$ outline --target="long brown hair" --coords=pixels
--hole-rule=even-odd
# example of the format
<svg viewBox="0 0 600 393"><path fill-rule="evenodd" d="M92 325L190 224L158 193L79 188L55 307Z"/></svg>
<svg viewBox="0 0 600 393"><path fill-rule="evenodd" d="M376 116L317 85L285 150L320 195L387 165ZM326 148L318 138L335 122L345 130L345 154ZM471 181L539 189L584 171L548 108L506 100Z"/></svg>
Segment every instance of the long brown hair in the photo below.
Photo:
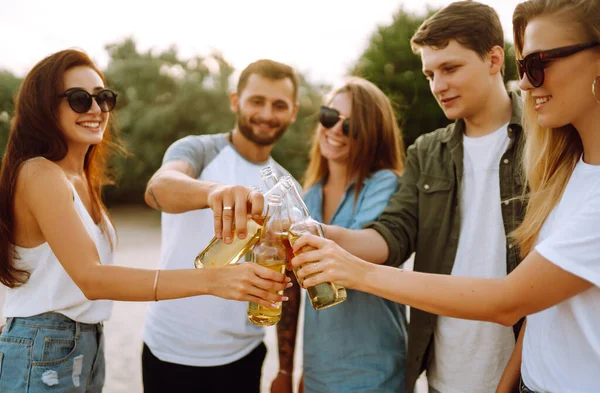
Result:
<svg viewBox="0 0 600 393"><path fill-rule="evenodd" d="M524 92L523 124L526 135L523 159L526 178L530 191L528 205L524 221L512 234L520 246L522 256L524 257L533 250L541 228L548 216L558 203L564 191L573 171L583 152L583 145L579 133L571 124L559 128L547 129L538 124L535 109L535 101L529 92ZM524 43L524 36L527 25L533 18L545 15L551 15L563 18L571 26L579 29L583 35L593 41L600 40L600 2L596 0L531 0L517 5L513 15L514 38L516 57L521 59Z"/></svg>
<svg viewBox="0 0 600 393"><path fill-rule="evenodd" d="M370 174L383 169L390 169L400 176L403 170L405 158L401 132L396 119L392 105L386 95L374 84L364 79L356 77L350 77L343 86L333 92L328 104L339 94L348 93L352 99L351 110L350 135L357 135L351 140L348 167L348 175L352 177L346 180L356 180L355 201L364 185L364 181ZM304 188L309 188L324 178L329 174L328 162L322 155L320 150L319 137L322 125L318 125L314 135L310 155L310 161L305 175Z"/></svg>
<svg viewBox="0 0 600 393"><path fill-rule="evenodd" d="M29 159L40 156L52 161L60 161L67 153L67 142L59 126L57 111L61 99L57 96L62 91L65 72L74 67L83 66L91 68L105 81L102 73L85 53L77 50L65 50L50 55L35 65L25 78L20 88L15 101L15 111L0 172L0 282L11 289L26 282L30 272L18 269L14 265L14 261L17 257L14 246L14 193L18 175L22 164ZM121 149L119 141L114 134L110 119L101 143L90 146L85 157L84 169L92 203L92 216L96 222L100 221L100 227L106 234L108 226L106 220L106 208L101 199L101 190L103 186L112 182L107 170L107 163L112 151Z"/></svg>

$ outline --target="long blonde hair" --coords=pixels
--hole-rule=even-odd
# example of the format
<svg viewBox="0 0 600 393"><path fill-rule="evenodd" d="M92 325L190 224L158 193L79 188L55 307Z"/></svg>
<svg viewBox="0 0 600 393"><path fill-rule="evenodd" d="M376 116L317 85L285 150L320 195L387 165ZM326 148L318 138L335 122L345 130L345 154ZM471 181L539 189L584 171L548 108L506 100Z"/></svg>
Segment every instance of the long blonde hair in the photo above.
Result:
<svg viewBox="0 0 600 393"><path fill-rule="evenodd" d="M403 172L405 157L401 132L396 119L392 105L386 95L374 84L362 78L352 77L347 79L344 85L333 92L328 104L339 94L348 93L352 99L351 110L350 135L357 135L351 140L348 167L348 174L351 178L356 180L355 201L363 186L364 181L370 174L382 169L390 169L399 175ZM309 188L327 176L329 172L327 160L321 155L319 140L319 134L322 126L318 125L313 138L309 164L305 174L304 189Z"/></svg>
<svg viewBox="0 0 600 393"><path fill-rule="evenodd" d="M528 92L524 92L523 125L526 135L523 159L525 174L530 193L524 222L511 234L519 245L523 257L532 251L542 226L548 216L560 200L572 173L583 152L583 145L577 130L570 124L559 128L549 129L538 125L535 107L535 101ZM522 58L525 30L530 20L543 15L551 15L564 18L592 40L600 40L600 0L530 0L523 3L518 4L513 15L514 38L516 57Z"/></svg>

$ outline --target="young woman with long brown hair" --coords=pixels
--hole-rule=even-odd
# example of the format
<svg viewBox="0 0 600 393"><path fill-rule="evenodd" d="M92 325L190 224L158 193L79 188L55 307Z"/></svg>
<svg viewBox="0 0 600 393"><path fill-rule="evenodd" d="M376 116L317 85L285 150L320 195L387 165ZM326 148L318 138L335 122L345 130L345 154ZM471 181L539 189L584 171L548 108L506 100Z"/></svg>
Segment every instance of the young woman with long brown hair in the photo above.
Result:
<svg viewBox="0 0 600 393"><path fill-rule="evenodd" d="M0 174L0 282L8 287L4 312L7 322L0 337L0 391L23 392L67 391L80 392L101 392L104 379L104 366L102 324L111 314L111 300L134 301L164 300L206 294L232 299L261 302L267 306L283 298L268 291L286 288L286 277L251 263L229 268L168 271L149 270L112 266L113 253L116 242L115 231L101 198L102 187L110 181L107 166L111 151L120 148L111 128L109 112L115 108L117 94L106 88L103 75L86 54L76 50L65 50L51 55L39 62L26 76L17 96L14 116ZM258 193L248 197L262 209L262 198Z"/></svg>
<svg viewBox="0 0 600 393"><path fill-rule="evenodd" d="M303 266L298 275L305 278L304 285L310 286L329 281L380 296L436 314L460 318L494 322L509 326L527 315L527 326L521 332L517 345L498 388L498 392L511 392L519 382L520 392L598 392L600 385L600 314L597 309L600 301L600 125L600 3L596 0L529 0L518 5L513 16L515 45L525 103L524 124L527 135L524 157L524 168L529 187L529 202L525 219L514 235L524 259L516 269L504 279L481 279L411 272L368 263L350 254L331 241L308 235L298 240L293 247L297 250L307 245L318 248L294 258L293 266Z"/></svg>
<svg viewBox="0 0 600 393"><path fill-rule="evenodd" d="M314 137L304 184L305 192L304 199L312 217L323 223L357 230L381 214L396 190L404 167L404 151L401 132L390 100L376 85L362 78L351 77L332 93L326 105L320 108L319 121ZM404 306L371 294L349 290L348 297L344 303L323 311L316 311L305 301L304 350L304 388L307 393L382 391L404 392L406 345L406 311Z"/></svg>

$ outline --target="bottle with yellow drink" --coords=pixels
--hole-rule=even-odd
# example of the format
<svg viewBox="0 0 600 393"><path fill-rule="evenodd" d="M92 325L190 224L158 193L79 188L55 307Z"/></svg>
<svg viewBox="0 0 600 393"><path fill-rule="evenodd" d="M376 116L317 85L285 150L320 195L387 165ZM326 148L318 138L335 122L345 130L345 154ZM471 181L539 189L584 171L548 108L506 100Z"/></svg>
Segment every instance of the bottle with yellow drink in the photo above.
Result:
<svg viewBox="0 0 600 393"><path fill-rule="evenodd" d="M196 256L194 264L196 268L204 268L221 267L230 264L235 263L253 248L258 242L261 236L266 217L262 217L258 218L249 216L247 223L247 234L245 238L241 239L234 235L230 244L225 243L224 239L214 237L208 245ZM290 188L290 183L284 182L278 182L275 186L276 191L275 193L283 197L287 193Z"/></svg>
<svg viewBox="0 0 600 393"><path fill-rule="evenodd" d="M281 234L285 232L287 219L282 212L282 199L280 195L276 194L269 195L266 217L268 217L263 227L259 243L254 248L252 254L252 261L260 265L284 274L285 270L286 249L283 243ZM248 309L248 317L249 321L256 325L263 326L268 326L273 325L279 321L281 317L281 302L277 305L280 307L267 307L253 302L249 302ZM282 294L283 290L278 293Z"/></svg>
<svg viewBox="0 0 600 393"><path fill-rule="evenodd" d="M298 191L289 177L285 176L280 180L290 182L290 191L285 195L288 203L288 218L290 222L288 230L288 238L291 247L299 237L305 234L311 234L325 238L321 224L312 218ZM317 310L327 308L344 302L347 298L346 288L330 282L326 282L307 288L308 296L312 306ZM298 253L310 251L310 247L304 246ZM302 280L298 279L297 274L298 268L294 268L294 272L299 283L302 284Z"/></svg>

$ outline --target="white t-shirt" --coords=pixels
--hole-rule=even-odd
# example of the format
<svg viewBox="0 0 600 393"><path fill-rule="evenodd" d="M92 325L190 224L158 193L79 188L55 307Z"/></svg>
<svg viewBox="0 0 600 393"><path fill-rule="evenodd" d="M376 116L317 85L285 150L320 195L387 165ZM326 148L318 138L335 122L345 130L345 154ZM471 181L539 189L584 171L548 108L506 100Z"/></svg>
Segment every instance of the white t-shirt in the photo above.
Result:
<svg viewBox="0 0 600 393"><path fill-rule="evenodd" d="M217 366L231 363L247 355L261 343L265 330L247 321L247 302L227 300L209 295L201 296L157 302L150 305L147 313L143 336L144 341L156 357L163 361L190 366ZM237 152L227 139L227 134L188 136L174 143L166 152L162 163L177 160L186 160L193 166L197 180L248 186L261 185L260 169L270 165L279 177L288 173L270 157L266 162L257 164L248 161ZM214 235L214 222L212 210L208 208L177 214L162 213L162 235L160 269L193 269L195 256L210 242Z"/></svg>
<svg viewBox="0 0 600 393"><path fill-rule="evenodd" d="M14 288L7 288L5 304L3 309L4 317L28 317L50 312L62 314L75 321L83 323L92 324L108 320L112 311L112 300L88 300L80 289L71 278L55 255L47 241L35 247L29 248L14 246L18 257L15 261L15 267L29 271L31 275L24 285ZM115 231L110 222L106 217L108 233L103 233L100 227L96 225L79 196L74 186L70 183L73 192L74 206L87 230L95 244L102 264L109 265L113 263L114 256L108 236L112 238L112 244L116 245Z"/></svg>
<svg viewBox="0 0 600 393"><path fill-rule="evenodd" d="M501 159L510 142L506 124L496 131L483 137L473 138L464 136L464 173L461 185L460 203L461 227L456 256L451 275L458 276L488 278L499 278L507 275L506 251L506 238L501 209L499 172ZM434 355L427 372L429 384L437 390L444 393L485 393L494 392L514 347L515 339L512 328L492 323L466 320L440 316L434 331Z"/></svg>
<svg viewBox="0 0 600 393"><path fill-rule="evenodd" d="M541 392L562 393L600 393L600 165L589 165L580 160L571 177L560 201L546 220L540 232L536 249L543 257L563 269L594 284L592 288L548 309L528 316L523 346L522 363L522 374L524 382L530 389Z"/></svg>

